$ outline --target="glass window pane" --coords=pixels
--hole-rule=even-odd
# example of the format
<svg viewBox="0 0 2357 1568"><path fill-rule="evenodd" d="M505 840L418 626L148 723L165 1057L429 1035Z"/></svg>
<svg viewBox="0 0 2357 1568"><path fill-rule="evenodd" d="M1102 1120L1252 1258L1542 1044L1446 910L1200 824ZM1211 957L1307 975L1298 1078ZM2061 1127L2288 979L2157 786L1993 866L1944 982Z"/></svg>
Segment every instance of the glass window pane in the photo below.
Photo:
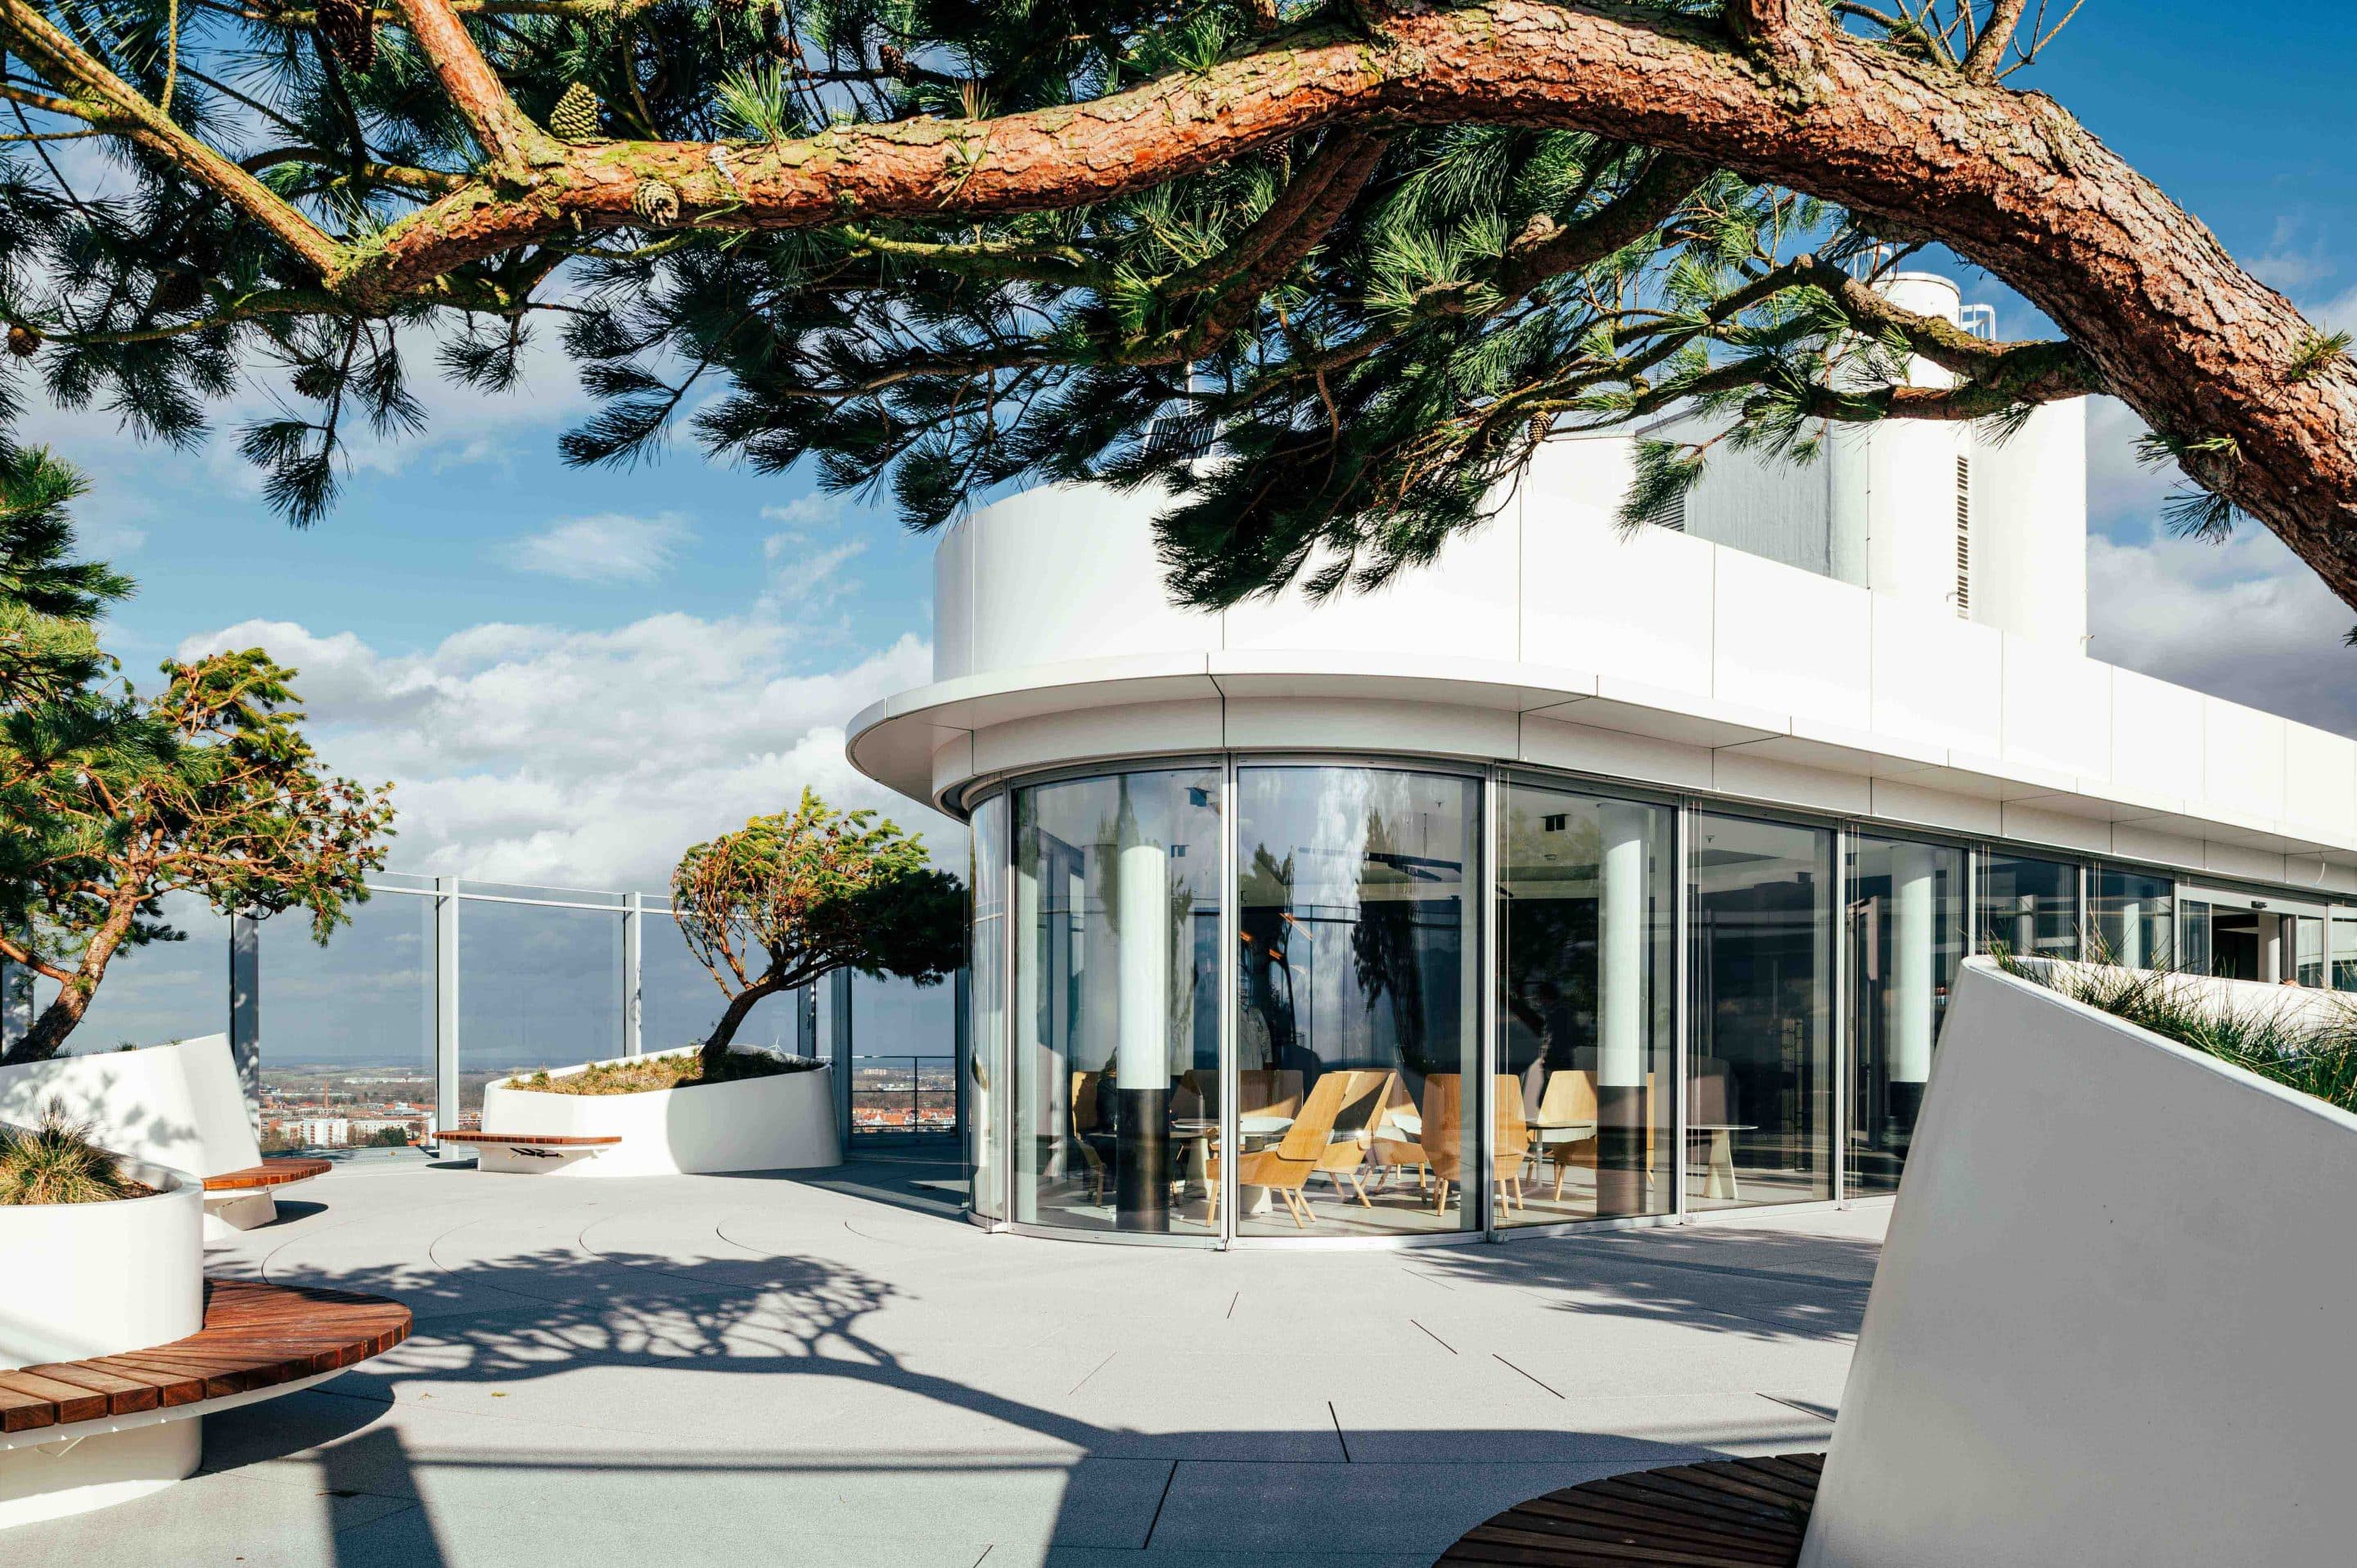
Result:
<svg viewBox="0 0 2357 1568"><path fill-rule="evenodd" d="M1006 1015L1005 884L1007 850L1006 798L1003 794L982 802L971 817L969 881L972 914L965 1072L965 1134L971 1208L987 1219L1006 1218L1002 1157L1008 1106L1002 1090Z"/></svg>
<svg viewBox="0 0 2357 1568"><path fill-rule="evenodd" d="M1503 1069L1518 1080L1532 1159L1526 1203L1496 1211L1501 1226L1670 1212L1672 1205L1674 891L1672 811L1666 807L1593 797L1516 783L1504 792L1499 914L1503 962Z"/></svg>
<svg viewBox="0 0 2357 1568"><path fill-rule="evenodd" d="M1264 1235L1387 1233L1468 1229L1479 1221L1480 1151L1479 936L1468 902L1480 883L1480 782L1469 779L1381 768L1249 768L1239 771L1240 977L1237 1230ZM1498 1123L1491 1176L1511 1194L1519 1187L1529 1148L1519 1083L1507 1079L1486 1094Z"/></svg>
<svg viewBox="0 0 2357 1568"><path fill-rule="evenodd" d="M490 1079L545 1068L613 1058L621 1053L622 916L607 911L462 899L459 911L460 1129L479 1128L482 1088Z"/></svg>
<svg viewBox="0 0 2357 1568"><path fill-rule="evenodd" d="M1216 1050L1202 1056L1199 1015L1216 1011L1221 822L1218 769L1135 773L1042 785L1018 791L1016 805L1014 1219L1041 1226L1206 1236L1216 1222L1211 1195L1219 1079Z"/></svg>
<svg viewBox="0 0 2357 1568"><path fill-rule="evenodd" d="M214 913L203 897L176 892L162 898L163 920L186 939L118 949L64 1049L70 1054L91 1054L226 1033L229 1027L229 918ZM57 998L59 984L37 974L34 988L36 1016ZM289 914L289 924L307 918L301 914Z"/></svg>
<svg viewBox="0 0 2357 1568"><path fill-rule="evenodd" d="M951 1132L955 1125L954 1079L951 1067L955 1043L955 986L946 981L925 987L902 978L854 973L853 982L853 1133Z"/></svg>
<svg viewBox="0 0 2357 1568"><path fill-rule="evenodd" d="M2293 928L2294 959L2293 976L2300 986L2321 987L2324 983L2324 920L2319 917L2293 917L2290 922Z"/></svg>
<svg viewBox="0 0 2357 1568"><path fill-rule="evenodd" d="M2332 959L2331 963L2332 989L2357 992L2357 914L2348 915L2336 911L2331 918Z"/></svg>
<svg viewBox="0 0 2357 1568"><path fill-rule="evenodd" d="M2092 885L2096 946L2090 958L2138 969L2168 969L2176 966L2174 884L2170 878L2100 866L2093 873Z"/></svg>
<svg viewBox="0 0 2357 1568"><path fill-rule="evenodd" d="M2078 868L2074 865L1994 852L1985 857L1979 897L1980 950L2004 950L2018 957L2076 959L2080 956L2080 925L2078 907Z"/></svg>
<svg viewBox="0 0 2357 1568"><path fill-rule="evenodd" d="M1697 819L1693 891L1695 1041L1687 1084L1689 1203L1696 1210L1831 1197L1831 1045L1833 835L1827 831L1706 813Z"/></svg>
<svg viewBox="0 0 2357 1568"><path fill-rule="evenodd" d="M648 1054L704 1042L725 1010L729 998L687 945L674 918L649 910L640 916L640 1048ZM750 1043L744 1031L755 1022L749 1015L737 1036Z"/></svg>
<svg viewBox="0 0 2357 1568"><path fill-rule="evenodd" d="M1914 1129L1945 1008L1964 953L1965 854L1959 848L1861 835L1853 839L1849 875L1852 994L1848 1124L1849 1191L1867 1194L1895 1192Z"/></svg>
<svg viewBox="0 0 2357 1568"><path fill-rule="evenodd" d="M436 1127L434 899L382 890L358 908L324 949L312 941L308 922L293 914L262 922L260 933L263 1136L265 1153L310 1146L401 1147L427 1141Z"/></svg>

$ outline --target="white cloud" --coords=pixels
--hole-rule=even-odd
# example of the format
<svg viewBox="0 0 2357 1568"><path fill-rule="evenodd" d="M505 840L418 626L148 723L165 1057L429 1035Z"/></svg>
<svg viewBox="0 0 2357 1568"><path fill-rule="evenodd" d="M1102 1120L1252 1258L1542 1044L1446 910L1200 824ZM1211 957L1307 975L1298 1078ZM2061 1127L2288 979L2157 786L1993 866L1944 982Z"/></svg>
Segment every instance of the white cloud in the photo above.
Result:
<svg viewBox="0 0 2357 1568"><path fill-rule="evenodd" d="M297 669L315 741L332 767L369 781L393 780L399 831L392 859L395 869L531 884L660 890L682 849L760 813L789 808L807 783L835 803L877 805L906 827L925 832L939 861L955 865L963 840L954 823L893 796L854 772L843 756L844 722L873 700L930 679L930 649L913 635L830 671L786 674L804 632L763 617L709 618L668 613L596 633L495 623L469 628L417 654L385 655L349 632L319 633L293 621L248 621L187 641L180 655L259 644Z"/></svg>
<svg viewBox="0 0 2357 1568"><path fill-rule="evenodd" d="M667 512L648 519L613 512L560 521L537 532L507 542L495 552L500 560L516 570L561 577L575 582L603 584L651 581L668 568L676 547L693 535L681 516Z"/></svg>
<svg viewBox="0 0 2357 1568"><path fill-rule="evenodd" d="M2357 652L2342 643L2357 614L2339 601L2287 548L2259 525L2246 523L2222 546L2160 535L2143 544L2095 537L2089 541L2090 652L2099 659L2341 733L2357 735Z"/></svg>

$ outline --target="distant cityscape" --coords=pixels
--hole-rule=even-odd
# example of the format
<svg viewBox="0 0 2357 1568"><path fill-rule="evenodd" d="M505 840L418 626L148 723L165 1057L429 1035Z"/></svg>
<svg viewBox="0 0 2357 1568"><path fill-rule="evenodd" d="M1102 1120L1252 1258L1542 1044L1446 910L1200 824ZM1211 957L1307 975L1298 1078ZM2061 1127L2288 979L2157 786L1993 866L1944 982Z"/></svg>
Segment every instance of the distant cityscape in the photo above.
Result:
<svg viewBox="0 0 2357 1568"><path fill-rule="evenodd" d="M479 1131L482 1093L488 1081L522 1069L514 1066L460 1072L460 1111L454 1124L438 1122L432 1070L408 1064L274 1064L264 1060L261 1112L263 1147L266 1153L377 1147L396 1148L431 1144L438 1127ZM856 1058L852 1077L852 1125L855 1133L949 1131L956 1126L955 1064L948 1058Z"/></svg>

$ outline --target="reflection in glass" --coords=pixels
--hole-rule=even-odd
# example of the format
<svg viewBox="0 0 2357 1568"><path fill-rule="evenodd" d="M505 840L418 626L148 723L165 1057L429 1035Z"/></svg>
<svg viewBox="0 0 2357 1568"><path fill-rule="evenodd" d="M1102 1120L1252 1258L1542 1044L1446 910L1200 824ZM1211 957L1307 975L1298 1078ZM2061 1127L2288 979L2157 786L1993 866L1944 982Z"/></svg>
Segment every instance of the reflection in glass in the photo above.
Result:
<svg viewBox="0 0 2357 1568"><path fill-rule="evenodd" d="M2074 865L1993 852L1984 858L1978 903L1981 950L2003 950L2016 956L2073 960L2080 956L2079 871Z"/></svg>
<svg viewBox="0 0 2357 1568"><path fill-rule="evenodd" d="M1478 1223L1480 1087L1478 932L1468 918L1469 898L1479 884L1480 782L1471 779L1384 768L1275 766L1240 769L1238 820L1240 917L1238 1232L1245 1234L1355 1233L1464 1229ZM1518 1083L1507 1079L1488 1094L1497 1125L1490 1176L1510 1197L1519 1193L1530 1147Z"/></svg>
<svg viewBox="0 0 2357 1568"><path fill-rule="evenodd" d="M459 918L460 1128L479 1127L482 1089L488 1079L542 1069L617 1058L621 1053L622 916L614 912L468 899L461 900Z"/></svg>
<svg viewBox="0 0 2357 1568"><path fill-rule="evenodd" d="M2299 986L2322 987L2325 974L2324 920L2319 917L2298 916L2287 918L2293 946L2292 976Z"/></svg>
<svg viewBox="0 0 2357 1568"><path fill-rule="evenodd" d="M2332 990L2357 993L2357 916L2345 916L2337 912L2331 918L2332 955L2331 960Z"/></svg>
<svg viewBox="0 0 2357 1568"><path fill-rule="evenodd" d="M2135 969L2169 969L2178 962L2173 937L2176 927L2173 879L2107 867L2098 867L2092 875L2093 911L2097 947L2090 957Z"/></svg>
<svg viewBox="0 0 2357 1568"><path fill-rule="evenodd" d="M1204 1234L1215 1221L1210 1165L1215 1149L1218 1088L1217 971L1221 827L1218 768L1134 773L1041 785L1017 791L1015 807L1013 1218L1019 1222L1082 1229Z"/></svg>
<svg viewBox="0 0 2357 1568"><path fill-rule="evenodd" d="M268 1152L308 1146L403 1147L428 1141L436 1127L434 900L393 892L377 892L323 948L312 940L309 924L298 912L262 922L260 946L264 1036L261 1140Z"/></svg>
<svg viewBox="0 0 2357 1568"><path fill-rule="evenodd" d="M1849 1043L1849 1191L1872 1194L1896 1191L1918 1116L1939 1029L1964 951L1965 852L1943 845L1861 835L1852 841L1849 885L1853 1010Z"/></svg>
<svg viewBox="0 0 2357 1568"><path fill-rule="evenodd" d="M1692 901L1695 1043L1688 1077L1689 1202L1696 1210L1831 1197L1831 1048L1833 835L1827 831L1706 813L1698 817Z"/></svg>
<svg viewBox="0 0 2357 1568"><path fill-rule="evenodd" d="M225 1033L229 1027L229 921L198 895L176 892L163 896L162 919L185 939L118 948L65 1048L69 1054L91 1054ZM37 974L34 984L35 1016L57 999L59 983ZM307 917L298 910L286 916L282 929L309 941Z"/></svg>
<svg viewBox="0 0 2357 1568"><path fill-rule="evenodd" d="M1512 1225L1670 1212L1674 1198L1670 1176L1674 893L1671 811L1667 807L1598 798L1517 783L1507 786L1500 816L1503 838L1499 904L1503 959L1503 1066L1519 1093L1535 1168L1528 1204L1497 1210L1496 1223Z"/></svg>
<svg viewBox="0 0 2357 1568"><path fill-rule="evenodd" d="M974 811L969 824L971 923L969 948L968 1020L964 1042L964 1125L971 1209L986 1219L1006 1218L1002 1153L1003 1120L1009 1111L1003 1092L1006 1019L1006 871L1007 856L1006 796L999 795L984 801Z"/></svg>

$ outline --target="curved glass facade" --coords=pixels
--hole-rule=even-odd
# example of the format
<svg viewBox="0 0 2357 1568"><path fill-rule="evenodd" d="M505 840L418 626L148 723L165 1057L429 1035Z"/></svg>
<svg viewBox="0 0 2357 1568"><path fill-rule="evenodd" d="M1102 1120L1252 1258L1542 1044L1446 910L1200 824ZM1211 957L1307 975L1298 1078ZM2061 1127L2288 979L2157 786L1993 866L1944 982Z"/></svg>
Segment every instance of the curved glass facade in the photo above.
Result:
<svg viewBox="0 0 2357 1568"><path fill-rule="evenodd" d="M2075 953L2089 914L2088 942L2157 958L2199 905L2165 874L1587 781L1505 766L1233 755L1068 770L1008 780L971 801L972 953L960 1073L973 1217L979 1222L1060 1235L1195 1246L1438 1240L1891 1193L1903 1169L1949 993L1967 950ZM2300 931L2297 957L2322 979L2324 942Z"/></svg>

